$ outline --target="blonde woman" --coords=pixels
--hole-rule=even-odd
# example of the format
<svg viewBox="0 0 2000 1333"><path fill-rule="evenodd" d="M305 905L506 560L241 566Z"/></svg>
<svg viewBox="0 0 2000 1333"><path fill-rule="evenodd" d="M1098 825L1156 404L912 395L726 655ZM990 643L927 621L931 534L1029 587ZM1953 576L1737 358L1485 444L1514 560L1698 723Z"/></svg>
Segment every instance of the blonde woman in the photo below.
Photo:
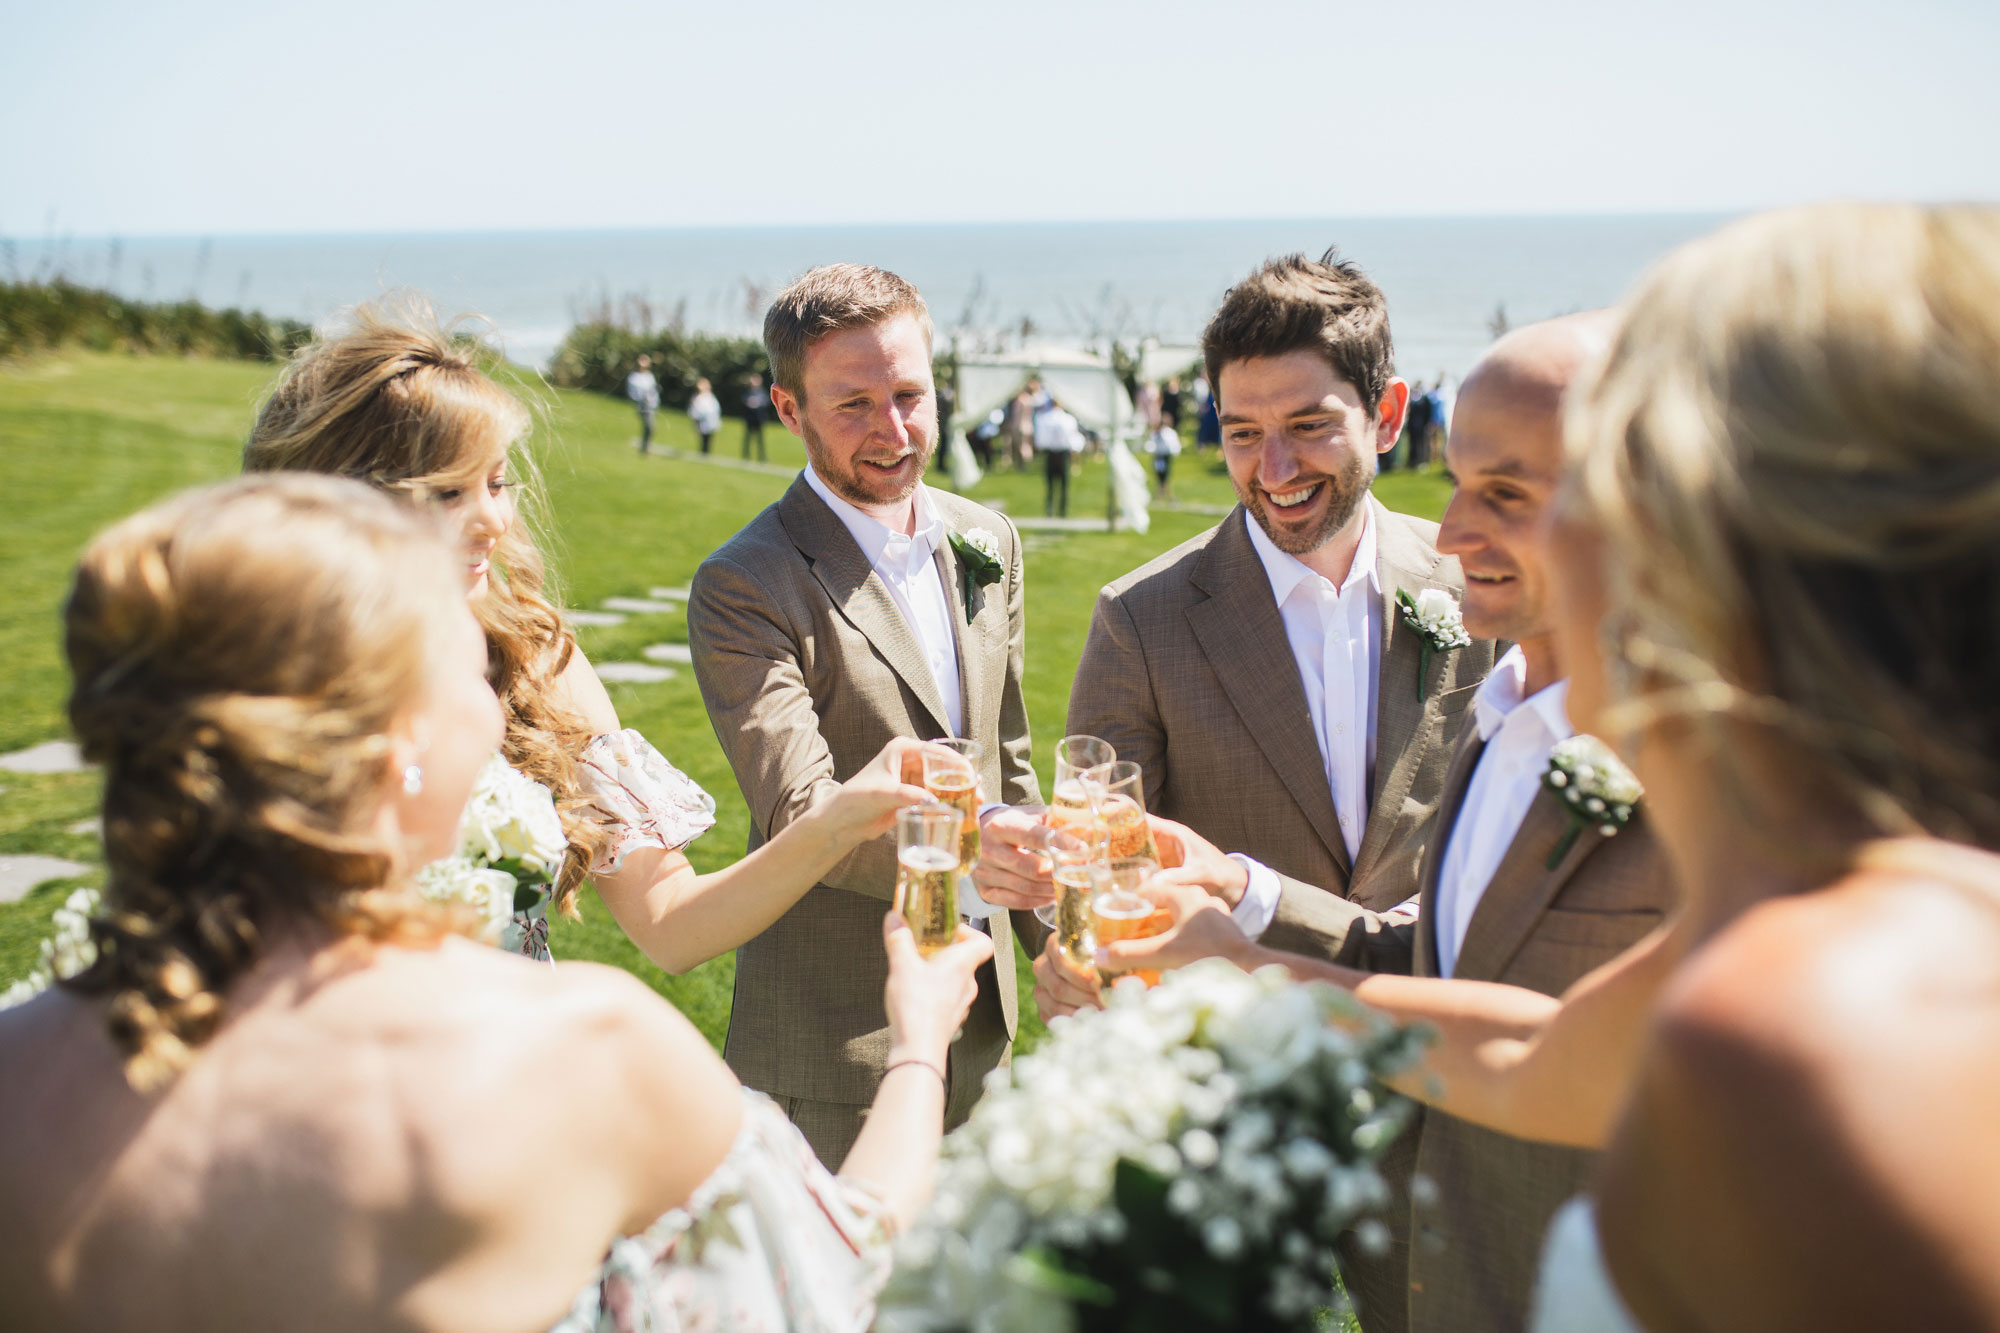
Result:
<svg viewBox="0 0 2000 1333"><path fill-rule="evenodd" d="M1199 894L1177 900L1185 920L1170 944L1114 946L1126 966L1217 952L1340 980L1383 1009L1436 1024L1442 1039L1408 1090L1458 1115L1522 1137L1605 1148L1600 1231L1610 1274L1638 1323L1657 1329L2000 1328L2000 1138L2000 1073L2000 624L2000 209L1838 206L1753 218L1680 250L1649 276L1631 302L1607 365L1567 414L1573 469L1549 550L1573 721L1626 750L1685 896L1672 922L1557 1000L1501 986L1341 974L1249 945ZM1598 1229L1580 1205L1555 1224L1540 1329L1627 1328L1596 1251Z"/></svg>
<svg viewBox="0 0 2000 1333"><path fill-rule="evenodd" d="M535 966L456 936L461 919L405 890L409 871L451 850L463 803L505 724L487 677L487 640L465 606L462 562L415 513L352 481L284 474L242 480L172 500L112 528L85 551L65 613L74 732L103 773L107 881L92 968L0 1018L0 1323L39 1330L408 1329L866 1328L886 1260L885 1235L927 1196L942 1123L945 1056L991 942L972 931L926 962L902 927L888 927L890 1071L842 1177L829 1176L772 1102L742 1090L696 1029L628 974L588 964Z"/></svg>
<svg viewBox="0 0 2000 1333"><path fill-rule="evenodd" d="M896 808L928 798L921 788L903 785L903 758L917 742L895 740L802 820L726 870L696 875L682 850L713 823L714 800L635 731L623 728L610 699L558 612L544 596L545 565L516 499L533 478L523 449L532 419L523 404L479 369L474 348L450 336L421 305L399 310L363 306L346 332L317 340L296 354L260 412L243 455L246 471L301 470L354 477L406 498L442 521L462 555L465 592L487 638L491 677L505 717L504 757L556 796L571 850L555 884L551 908L573 916L575 891L589 877L619 924L651 960L678 973L735 948L775 921L855 846L890 829Z"/></svg>

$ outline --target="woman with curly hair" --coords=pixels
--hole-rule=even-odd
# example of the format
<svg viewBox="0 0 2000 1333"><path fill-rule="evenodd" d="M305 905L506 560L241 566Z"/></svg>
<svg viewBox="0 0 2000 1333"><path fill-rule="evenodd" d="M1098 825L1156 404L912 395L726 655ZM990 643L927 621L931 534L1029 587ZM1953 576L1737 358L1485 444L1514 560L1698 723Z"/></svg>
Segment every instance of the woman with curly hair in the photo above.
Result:
<svg viewBox="0 0 2000 1333"><path fill-rule="evenodd" d="M352 476L432 511L452 535L462 555L466 594L487 638L490 676L505 716L504 758L554 794L570 846L549 907L575 917L575 892L588 877L622 928L661 967L679 973L737 947L775 921L857 844L888 831L897 808L929 797L903 781L903 760L919 743L899 738L810 814L737 863L712 875L696 875L681 849L713 824L714 800L635 731L623 728L608 695L545 591L546 566L516 496L534 493L533 470L524 446L533 420L527 407L479 368L477 345L441 327L425 306L414 303L402 310L365 306L354 312L351 329L313 341L293 358L260 411L243 454L246 471L298 470Z"/></svg>
<svg viewBox="0 0 2000 1333"><path fill-rule="evenodd" d="M866 1328L887 1262L887 1234L928 1195L943 1123L945 1056L992 943L970 929L928 961L895 917L885 919L891 1063L862 1137L835 1178L768 1098L742 1089L696 1029L628 973L586 963L534 966L460 937L469 913L410 893L411 872L452 850L465 801L506 726L488 678L487 640L464 601L464 562L419 515L350 480L295 474L242 479L165 502L110 529L84 552L65 611L71 722L86 756L103 769L107 886L91 926L96 962L0 1019L0 1324L41 1330L384 1329Z"/></svg>

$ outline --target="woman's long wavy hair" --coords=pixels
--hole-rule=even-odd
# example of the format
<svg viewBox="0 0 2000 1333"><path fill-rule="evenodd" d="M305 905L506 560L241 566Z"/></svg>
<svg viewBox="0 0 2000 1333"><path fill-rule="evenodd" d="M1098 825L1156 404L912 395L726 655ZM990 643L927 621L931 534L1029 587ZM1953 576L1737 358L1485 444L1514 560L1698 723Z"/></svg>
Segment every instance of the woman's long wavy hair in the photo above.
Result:
<svg viewBox="0 0 2000 1333"><path fill-rule="evenodd" d="M353 477L421 503L438 489L479 484L493 459L504 451L520 485L519 517L492 553L486 592L472 604L489 642L490 677L505 715L504 755L513 766L547 786L555 797L571 848L555 884L555 904L575 917L574 892L610 838L579 790L579 756L592 737L584 720L556 702L552 688L575 652L575 637L549 600L547 569L534 535L540 489L525 445L533 419L526 406L479 369L479 344L441 325L430 308L419 300L406 299L393 305L362 306L353 313L350 329L311 342L292 358L259 413L243 455L245 471L300 470Z"/></svg>
<svg viewBox="0 0 2000 1333"><path fill-rule="evenodd" d="M421 699L441 626L463 611L462 579L431 525L367 488L335 478L288 475L244 479L185 494L123 521L92 542L80 561L65 612L66 648L74 680L68 714L85 756L104 770L103 824L109 878L92 929L98 960L66 985L107 999L107 1025L134 1086L147 1090L170 1078L222 1022L226 993L275 934L312 922L378 939L424 944L468 923L398 887L407 868L369 828L390 787L390 727Z"/></svg>
<svg viewBox="0 0 2000 1333"><path fill-rule="evenodd" d="M1920 833L2000 849L2000 209L1835 205L1771 214L1737 223L1668 257L1635 292L1607 362L1567 410L1566 429L1575 470L1566 499L1607 535L1612 613L1602 631L1612 713L1626 730L1674 715L1703 728L1716 754L1745 723L1793 747L1800 779L1828 785L1872 834Z"/></svg>

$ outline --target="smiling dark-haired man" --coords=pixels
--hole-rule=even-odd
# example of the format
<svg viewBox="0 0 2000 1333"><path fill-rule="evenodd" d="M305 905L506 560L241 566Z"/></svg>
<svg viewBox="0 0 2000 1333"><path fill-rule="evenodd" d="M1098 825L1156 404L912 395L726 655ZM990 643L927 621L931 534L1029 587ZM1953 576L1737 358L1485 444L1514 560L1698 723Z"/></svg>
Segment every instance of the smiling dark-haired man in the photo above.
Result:
<svg viewBox="0 0 2000 1333"><path fill-rule="evenodd" d="M1218 525L1111 584L1101 593L1071 693L1067 730L1099 736L1143 767L1148 807L1233 853L1215 890L1247 933L1272 947L1376 971L1409 972L1412 960L1407 904L1418 892L1418 868L1468 702L1495 659L1489 640L1429 652L1402 615L1397 594L1462 596L1459 563L1436 550L1437 524L1390 511L1369 495L1379 456L1396 442L1409 387L1394 375L1388 315L1381 291L1356 268L1329 255L1318 262L1297 255L1271 261L1231 289L1203 335L1203 355L1216 398L1224 457L1241 504ZM1402 1272L1391 1258L1364 1256L1349 1248L1342 1264L1369 1333L1400 1327ZM1044 1011L1062 1010L1060 968L1046 949L1036 968ZM981 881L1004 887L1012 851L991 839Z"/></svg>

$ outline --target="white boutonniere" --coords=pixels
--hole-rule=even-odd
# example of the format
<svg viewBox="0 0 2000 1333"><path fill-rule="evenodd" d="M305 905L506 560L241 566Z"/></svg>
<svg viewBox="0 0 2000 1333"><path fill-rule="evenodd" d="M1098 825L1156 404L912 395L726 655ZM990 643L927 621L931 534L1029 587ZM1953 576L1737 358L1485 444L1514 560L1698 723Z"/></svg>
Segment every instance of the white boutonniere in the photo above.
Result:
<svg viewBox="0 0 2000 1333"><path fill-rule="evenodd" d="M514 769L497 753L481 772L460 823L460 854L426 865L415 877L416 891L433 901L465 903L482 913L501 948L538 958L548 958L546 908L550 891L567 851L567 840L551 793L545 786Z"/></svg>
<svg viewBox="0 0 2000 1333"><path fill-rule="evenodd" d="M1472 641L1463 625L1458 603L1449 593L1441 589L1429 588L1413 599L1407 591L1398 589L1396 598L1405 625L1416 633L1419 643L1419 660L1417 678L1417 698L1423 700L1429 658L1433 653L1449 651L1469 646Z"/></svg>
<svg viewBox="0 0 2000 1333"><path fill-rule="evenodd" d="M1571 824L1545 863L1551 872L1563 860L1585 828L1594 828L1602 837L1612 837L1629 822L1643 793L1642 785L1606 743L1593 736L1582 733L1554 746L1542 783L1560 799Z"/></svg>
<svg viewBox="0 0 2000 1333"><path fill-rule="evenodd" d="M964 599L968 621L972 615L972 591L975 586L983 587L999 582L1004 576L1005 571L1000 559L1000 549L995 534L982 527L974 527L963 533L951 533L947 540L960 558L965 582Z"/></svg>

